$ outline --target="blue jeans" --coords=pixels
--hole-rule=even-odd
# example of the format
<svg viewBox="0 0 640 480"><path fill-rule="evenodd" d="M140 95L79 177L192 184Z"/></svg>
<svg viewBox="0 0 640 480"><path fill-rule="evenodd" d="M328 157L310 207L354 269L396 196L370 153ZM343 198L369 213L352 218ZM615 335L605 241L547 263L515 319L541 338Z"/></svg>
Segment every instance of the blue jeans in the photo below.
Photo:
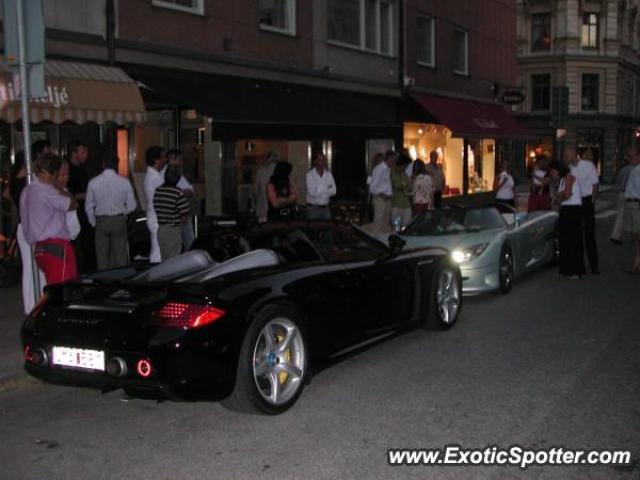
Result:
<svg viewBox="0 0 640 480"><path fill-rule="evenodd" d="M307 218L313 220L331 220L332 218L331 210L329 206L324 206L308 205L306 210L307 214Z"/></svg>

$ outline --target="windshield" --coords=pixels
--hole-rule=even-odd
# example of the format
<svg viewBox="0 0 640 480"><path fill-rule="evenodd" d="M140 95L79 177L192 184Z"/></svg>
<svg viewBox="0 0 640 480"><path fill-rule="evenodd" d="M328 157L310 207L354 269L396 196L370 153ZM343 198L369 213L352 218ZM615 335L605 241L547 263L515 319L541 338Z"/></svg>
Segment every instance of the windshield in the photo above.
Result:
<svg viewBox="0 0 640 480"><path fill-rule="evenodd" d="M505 227L505 223L498 211L492 207L487 208L467 209L458 208L454 209L436 210L426 212L418 216L403 230L402 235L413 236L439 236L473 232Z"/></svg>
<svg viewBox="0 0 640 480"><path fill-rule="evenodd" d="M192 248L206 250L216 262L221 262L256 249L268 249L275 251L282 263L298 263L324 260L335 262L374 260L388 254L387 247L349 224L335 224L328 222L308 223L304 222L297 225L290 224L286 225L268 224L243 233L228 232L197 239Z"/></svg>

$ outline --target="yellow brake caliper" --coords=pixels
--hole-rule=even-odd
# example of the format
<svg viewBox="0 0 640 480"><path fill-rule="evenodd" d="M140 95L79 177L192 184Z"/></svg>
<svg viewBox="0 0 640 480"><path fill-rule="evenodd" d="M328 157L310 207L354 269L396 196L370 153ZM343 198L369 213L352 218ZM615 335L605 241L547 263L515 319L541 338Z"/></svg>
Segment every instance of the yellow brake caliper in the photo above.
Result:
<svg viewBox="0 0 640 480"><path fill-rule="evenodd" d="M282 371L278 373L278 377L280 384L284 384L286 381L288 376L288 372ZM284 356L283 360L287 362L288 363L290 363L291 359L290 349L287 349L284 354ZM283 338L284 340L284 335L276 335L278 343L282 342Z"/></svg>

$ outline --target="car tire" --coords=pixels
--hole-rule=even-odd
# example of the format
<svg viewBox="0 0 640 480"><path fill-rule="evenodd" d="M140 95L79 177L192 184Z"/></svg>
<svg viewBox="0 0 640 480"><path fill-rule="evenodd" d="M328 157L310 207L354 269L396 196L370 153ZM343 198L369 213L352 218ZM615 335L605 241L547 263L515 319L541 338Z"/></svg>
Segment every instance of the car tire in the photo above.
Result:
<svg viewBox="0 0 640 480"><path fill-rule="evenodd" d="M453 327L459 317L462 307L462 279L459 270L449 265L445 264L438 268L433 278L430 294L430 307L428 311L428 315L424 323L424 328L431 330L447 330Z"/></svg>
<svg viewBox="0 0 640 480"><path fill-rule="evenodd" d="M499 289L502 294L506 294L512 291L514 279L514 266L513 251L509 245L505 244L502 248L499 259L499 266L498 270L499 280Z"/></svg>
<svg viewBox="0 0 640 480"><path fill-rule="evenodd" d="M264 307L257 312L246 333L241 348L238 363L235 387L232 393L223 403L227 408L247 413L259 413L273 415L285 412L297 401L306 383L309 369L309 356L307 336L302 317L296 309L287 305L273 304Z"/></svg>

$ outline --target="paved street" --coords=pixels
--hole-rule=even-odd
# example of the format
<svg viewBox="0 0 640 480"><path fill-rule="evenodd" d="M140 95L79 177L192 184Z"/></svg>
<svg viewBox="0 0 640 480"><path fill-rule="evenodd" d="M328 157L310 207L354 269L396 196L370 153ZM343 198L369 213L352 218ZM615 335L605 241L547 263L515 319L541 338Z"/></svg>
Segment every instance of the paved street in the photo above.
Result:
<svg viewBox="0 0 640 480"><path fill-rule="evenodd" d="M43 385L18 374L0 388L0 479L125 478L129 479L250 478L306 479L361 478L640 478L640 276L625 274L632 246L613 247L606 239L613 219L607 211L598 222L603 274L578 281L560 279L550 267L519 281L509 296L494 294L467 300L458 326L446 333L416 331L393 338L318 373L292 411L277 417L250 416L229 412L217 403L180 403L125 399L120 391L103 395L96 391ZM634 462L631 467L535 467L523 472L514 467L389 467L385 454L389 447L433 448L455 443L465 447L504 446L631 449ZM9 318L5 309L18 314L18 290L1 291L3 345L9 345L7 338L15 338L20 318ZM0 355L5 368L17 356L6 349Z"/></svg>

